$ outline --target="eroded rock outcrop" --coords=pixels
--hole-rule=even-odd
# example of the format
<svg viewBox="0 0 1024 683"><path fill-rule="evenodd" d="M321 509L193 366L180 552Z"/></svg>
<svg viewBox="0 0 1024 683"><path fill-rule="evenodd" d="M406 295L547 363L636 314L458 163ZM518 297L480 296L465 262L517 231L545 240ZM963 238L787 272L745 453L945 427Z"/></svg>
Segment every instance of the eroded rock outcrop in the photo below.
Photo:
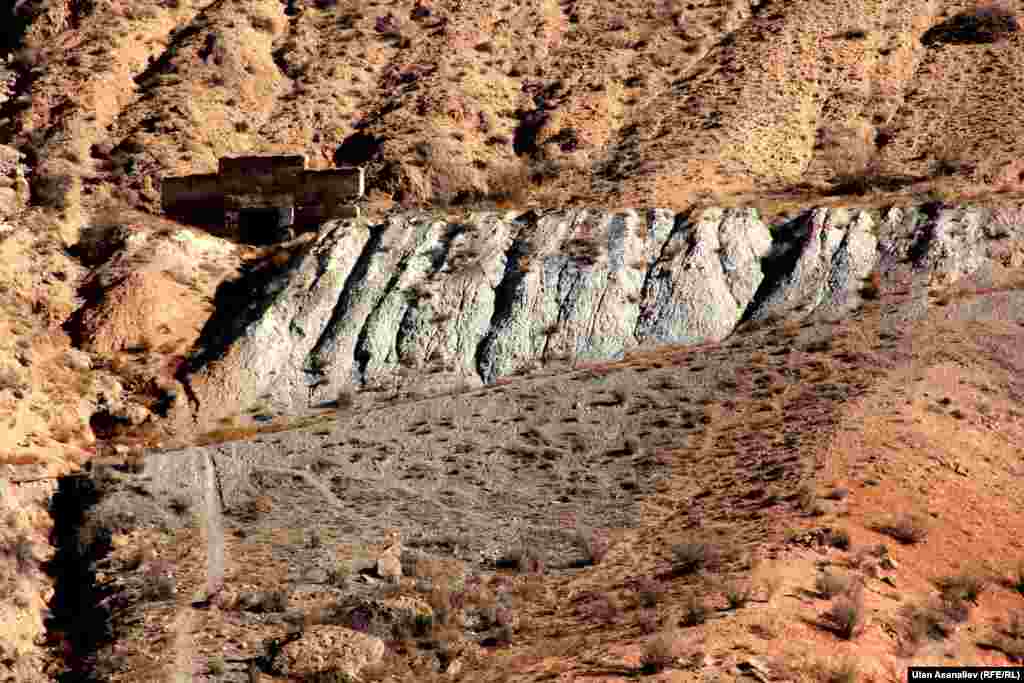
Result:
<svg viewBox="0 0 1024 683"><path fill-rule="evenodd" d="M844 316L859 305L865 280L876 268L924 273L934 285L956 281L995 264L1007 268L1021 258L1022 212L971 208L886 210L817 209L771 230L753 209L707 209L690 216L657 209L614 212L582 209L546 212L476 214L457 224L423 212L393 213L380 225L343 221L326 223L315 240L273 277L250 278L251 302L246 311L223 311L208 324L202 339L214 352L195 360L188 380L193 418L204 424L262 401L287 412L333 400L347 385L401 383L410 370L430 370L434 389L456 381L483 384L541 363L574 359L613 359L640 345L714 342L727 338L741 321Z"/></svg>

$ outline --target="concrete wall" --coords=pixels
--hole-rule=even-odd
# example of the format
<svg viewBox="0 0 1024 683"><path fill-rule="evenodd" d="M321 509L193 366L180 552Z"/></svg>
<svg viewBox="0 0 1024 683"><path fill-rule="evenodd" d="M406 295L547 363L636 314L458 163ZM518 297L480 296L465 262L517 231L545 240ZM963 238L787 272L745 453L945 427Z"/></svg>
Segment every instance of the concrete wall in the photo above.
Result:
<svg viewBox="0 0 1024 683"><path fill-rule="evenodd" d="M235 175L246 176L263 176L272 175L277 172L292 173L300 172L306 169L306 155L283 155L281 156L255 156L223 157L219 159L218 170L219 174L223 176Z"/></svg>
<svg viewBox="0 0 1024 683"><path fill-rule="evenodd" d="M351 202L363 196L365 189L365 176L362 168L344 168L319 171L305 169L306 159L303 155L266 157L226 157L219 160L220 173L165 178L162 183L162 204L166 214L186 217L191 213L200 212L207 216L212 212L252 207L293 206L309 221L351 216Z"/></svg>
<svg viewBox="0 0 1024 683"><path fill-rule="evenodd" d="M355 199L363 196L365 192L365 176L363 168L344 168L319 171L307 171L303 176L303 187L308 188L312 191L324 193L339 199Z"/></svg>

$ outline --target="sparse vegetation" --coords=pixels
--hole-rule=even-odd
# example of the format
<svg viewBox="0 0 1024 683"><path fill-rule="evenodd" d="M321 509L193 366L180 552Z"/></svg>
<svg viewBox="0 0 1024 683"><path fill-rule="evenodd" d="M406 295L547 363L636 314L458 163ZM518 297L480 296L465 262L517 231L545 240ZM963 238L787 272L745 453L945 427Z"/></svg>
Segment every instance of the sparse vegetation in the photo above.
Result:
<svg viewBox="0 0 1024 683"><path fill-rule="evenodd" d="M340 668L332 668L325 670L319 671L303 680L303 683L355 683L356 679Z"/></svg>
<svg viewBox="0 0 1024 683"><path fill-rule="evenodd" d="M977 605L977 600L986 587L987 580L978 570L968 570L955 575L940 578L935 582L944 601L950 602L965 601Z"/></svg>
<svg viewBox="0 0 1024 683"><path fill-rule="evenodd" d="M951 632L950 620L946 613L940 608L932 606L907 606L902 613L904 626L903 630L902 649L904 655L909 656L913 654L921 644L929 640L938 641L947 638Z"/></svg>
<svg viewBox="0 0 1024 683"><path fill-rule="evenodd" d="M863 195L882 184L883 180L879 157L870 135L870 129L865 128L850 128L834 131L826 135L822 145L824 149L824 159L827 166L833 173L834 194Z"/></svg>
<svg viewBox="0 0 1024 683"><path fill-rule="evenodd" d="M746 606L752 597L753 591L751 583L743 579L733 579L725 583L723 590L729 609L740 609Z"/></svg>
<svg viewBox="0 0 1024 683"><path fill-rule="evenodd" d="M853 639L859 632L863 624L864 612L863 583L854 582L847 591L835 599L832 605L821 617L822 626L839 637L848 640Z"/></svg>
<svg viewBox="0 0 1024 683"><path fill-rule="evenodd" d="M874 527L875 531L884 534L905 545L910 545L922 542L927 537L928 529L927 524L922 517L910 514L903 514L886 521L877 523Z"/></svg>
<svg viewBox="0 0 1024 683"><path fill-rule="evenodd" d="M171 599L177 592L176 584L171 563L165 560L158 560L148 565L144 572L144 579L142 583L142 598L147 601L162 601Z"/></svg>
<svg viewBox="0 0 1024 683"><path fill-rule="evenodd" d="M1018 562L1012 571L1006 583L1006 586L1022 595L1024 595L1024 562Z"/></svg>
<svg viewBox="0 0 1024 683"><path fill-rule="evenodd" d="M169 504L170 509L178 516L182 516L186 514L191 507L191 500L186 495L180 494L174 494L171 498Z"/></svg>
<svg viewBox="0 0 1024 683"><path fill-rule="evenodd" d="M693 574L707 567L712 567L717 564L719 557L718 549L706 542L692 541L688 541L672 546L673 564L673 572L679 575Z"/></svg>
<svg viewBox="0 0 1024 683"><path fill-rule="evenodd" d="M850 548L851 540L848 532L844 529L837 529L830 532L829 543L832 547L842 550L847 550Z"/></svg>
<svg viewBox="0 0 1024 683"><path fill-rule="evenodd" d="M679 621L681 626L689 627L698 626L705 623L709 610L706 601L695 593L691 593L684 598Z"/></svg>
<svg viewBox="0 0 1024 683"><path fill-rule="evenodd" d="M651 578L642 578L638 581L636 589L637 597L640 606L647 608L653 608L660 602L665 593L665 586L661 582Z"/></svg>
<svg viewBox="0 0 1024 683"><path fill-rule="evenodd" d="M31 540L23 533L18 535L11 543L4 554L15 559L18 572L24 574L33 570L36 566L37 562L33 550Z"/></svg>

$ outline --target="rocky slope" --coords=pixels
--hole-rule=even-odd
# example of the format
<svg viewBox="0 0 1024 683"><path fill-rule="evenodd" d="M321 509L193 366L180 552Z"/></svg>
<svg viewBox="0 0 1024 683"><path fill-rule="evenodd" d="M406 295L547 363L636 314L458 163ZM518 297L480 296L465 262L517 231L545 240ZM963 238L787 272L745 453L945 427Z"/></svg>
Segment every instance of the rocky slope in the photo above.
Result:
<svg viewBox="0 0 1024 683"><path fill-rule="evenodd" d="M341 390L374 386L399 389L426 370L433 390L484 383L549 364L615 359L633 348L663 344L699 344L724 340L741 325L771 320L841 319L881 285L912 284L923 291L973 275L988 280L1023 265L1021 211L923 206L879 211L816 209L789 223L769 226L753 210L709 209L690 216L663 210L611 212L586 210L470 214L463 221L447 221L428 213L393 213L383 223L333 222L275 271L258 271L223 287L188 368L181 372L189 401L178 402L178 418L211 426L216 420L255 408L296 414L335 400Z"/></svg>

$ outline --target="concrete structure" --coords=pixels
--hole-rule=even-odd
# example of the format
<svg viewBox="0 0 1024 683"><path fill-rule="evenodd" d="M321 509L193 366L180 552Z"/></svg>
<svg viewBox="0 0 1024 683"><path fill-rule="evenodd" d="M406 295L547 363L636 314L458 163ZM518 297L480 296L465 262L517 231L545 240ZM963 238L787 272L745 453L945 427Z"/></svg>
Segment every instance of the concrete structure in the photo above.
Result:
<svg viewBox="0 0 1024 683"><path fill-rule="evenodd" d="M364 195L364 174L362 168L343 168L318 171L307 169L305 155L259 156L224 157L219 160L218 173L165 178L162 182L162 205L167 215L188 221L206 223L223 222L229 233L246 243L265 244L289 239L296 231L311 228L328 219L358 216L358 208L351 203Z"/></svg>

